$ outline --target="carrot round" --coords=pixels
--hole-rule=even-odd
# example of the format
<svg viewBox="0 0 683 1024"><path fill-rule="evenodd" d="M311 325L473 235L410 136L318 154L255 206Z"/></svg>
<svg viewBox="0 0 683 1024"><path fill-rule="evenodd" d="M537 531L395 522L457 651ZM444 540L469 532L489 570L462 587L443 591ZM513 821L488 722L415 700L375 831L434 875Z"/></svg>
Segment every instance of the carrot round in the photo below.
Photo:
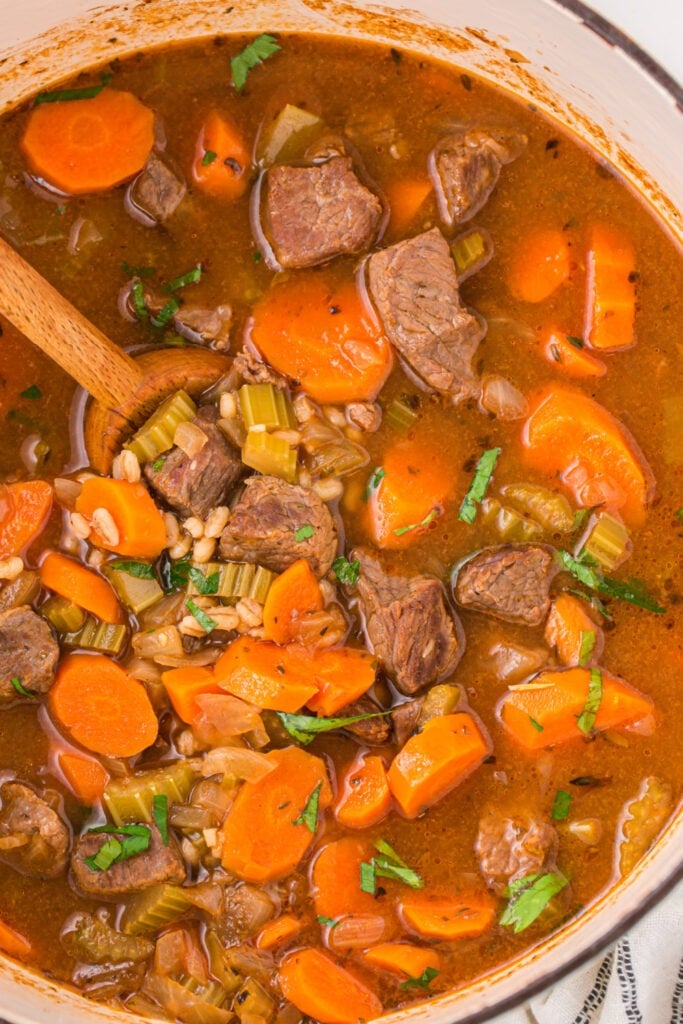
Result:
<svg viewBox="0 0 683 1024"><path fill-rule="evenodd" d="M85 481L75 504L75 510L90 519L98 509L105 509L112 517L118 533L118 541L114 542L102 536L95 527L91 529L90 540L96 545L117 553L139 558L156 558L166 546L166 529L162 515L143 484L102 477L89 477Z"/></svg>
<svg viewBox="0 0 683 1024"><path fill-rule="evenodd" d="M95 98L40 104L31 111L21 143L22 149L33 172L61 191L72 194L80 194L104 191L127 180L142 169L154 145L154 114L132 94L105 88Z"/></svg>
<svg viewBox="0 0 683 1024"><path fill-rule="evenodd" d="M571 272L571 250L565 234L561 230L547 229L538 231L527 237L521 239L512 258L512 263L507 278L509 290L514 297L526 302L535 303L545 300L558 288L569 279Z"/></svg>
<svg viewBox="0 0 683 1024"><path fill-rule="evenodd" d="M476 768L490 752L490 744L471 715L462 712L436 717L427 721L418 734L412 735L393 760L388 773L388 783L393 796L403 814L410 819L416 817L443 797Z"/></svg>
<svg viewBox="0 0 683 1024"><path fill-rule="evenodd" d="M284 648L274 643L258 641L248 637L240 637L231 643L214 667L214 677L221 689L263 709L285 712L296 712L319 691L313 677L311 667L312 659L297 649Z"/></svg>
<svg viewBox="0 0 683 1024"><path fill-rule="evenodd" d="M619 511L630 526L639 525L645 517L645 511L654 494L654 475L637 444L626 428L602 406L581 392L561 384L551 384L538 395L523 429L524 456L528 464L549 475L558 475L570 489L577 504L583 507L605 506Z"/></svg>
<svg viewBox="0 0 683 1024"><path fill-rule="evenodd" d="M386 970L403 978L419 979L427 969L440 971L441 961L437 951L407 943L390 942L377 945L368 950L363 954L363 958L366 963L374 967Z"/></svg>
<svg viewBox="0 0 683 1024"><path fill-rule="evenodd" d="M43 481L26 481L6 485L0 483L0 559L20 554L39 535L46 523L51 511L53 499L53 491L51 485Z"/></svg>
<svg viewBox="0 0 683 1024"><path fill-rule="evenodd" d="M316 650L312 655L305 653L308 670L317 688L316 694L307 700L307 706L319 716L332 716L360 697L371 687L375 680L377 665L375 657L368 652L357 648L343 647Z"/></svg>
<svg viewBox="0 0 683 1024"><path fill-rule="evenodd" d="M388 786L386 770L382 758L372 755L359 755L354 761L345 775L340 786L340 795L335 810L337 821L346 828L361 829L370 827L383 819L391 808L391 793Z"/></svg>
<svg viewBox="0 0 683 1024"><path fill-rule="evenodd" d="M53 719L75 741L90 751L110 757L126 757L138 754L154 742L158 733L158 724L156 716L144 686L130 676L113 660L103 655L70 654L59 665L56 680L49 693L49 707Z"/></svg>
<svg viewBox="0 0 683 1024"><path fill-rule="evenodd" d="M390 215L388 229L398 234L405 231L414 220L432 191L431 181L427 178L406 179L400 178L386 186L385 191L389 203Z"/></svg>
<svg viewBox="0 0 683 1024"><path fill-rule="evenodd" d="M249 172L251 165L251 154L244 140L234 124L225 116L215 110L209 113L199 133L192 170L194 181L207 193L230 200L238 199L246 190L249 184Z"/></svg>
<svg viewBox="0 0 683 1024"><path fill-rule="evenodd" d="M251 339L269 364L280 372L299 382L304 391L318 402L331 403L374 399L389 375L392 365L391 347L368 306L364 303L354 280L339 280L324 271L299 272L272 285L253 310Z"/></svg>
<svg viewBox="0 0 683 1024"><path fill-rule="evenodd" d="M107 623L116 624L124 622L123 613L117 597L109 582L101 576L72 559L57 552L49 552L40 566L40 578L43 586L77 605Z"/></svg>
<svg viewBox="0 0 683 1024"><path fill-rule="evenodd" d="M267 595L263 611L264 638L282 645L299 639L301 622L306 616L323 609L324 601L318 580L308 561L303 558L293 563L273 581Z"/></svg>
<svg viewBox="0 0 683 1024"><path fill-rule="evenodd" d="M257 949L268 950L289 941L305 927L305 922L291 915L285 914L266 924L256 936L255 943Z"/></svg>
<svg viewBox="0 0 683 1024"><path fill-rule="evenodd" d="M589 634L593 634L592 645L587 659L592 662L599 661L604 645L604 635L602 630L590 616L582 600L568 593L560 593L553 601L545 629L545 638L548 645L556 650L560 663L567 666L575 666L579 664L585 637Z"/></svg>
<svg viewBox="0 0 683 1024"><path fill-rule="evenodd" d="M426 938L448 941L478 936L487 931L494 924L496 913L496 904L494 899L484 891L444 894L421 892L406 894L400 901L400 913L406 925L413 933Z"/></svg>
<svg viewBox="0 0 683 1024"><path fill-rule="evenodd" d="M311 890L317 915L331 919L349 915L377 915L381 910L375 896L360 889L360 866L362 862L369 862L377 852L369 841L359 837L345 837L333 841L324 846L316 856L311 869Z"/></svg>
<svg viewBox="0 0 683 1024"><path fill-rule="evenodd" d="M581 339L573 339L556 329L550 329L542 341L542 349L545 359L552 365L563 372L568 376L577 378L600 377L604 375L607 369L604 363L593 355L584 347Z"/></svg>
<svg viewBox="0 0 683 1024"><path fill-rule="evenodd" d="M636 299L635 254L631 240L618 229L604 224L596 224L591 230L587 257L586 336L594 348L606 350L616 350L630 347L634 342L634 327Z"/></svg>
<svg viewBox="0 0 683 1024"><path fill-rule="evenodd" d="M312 948L305 948L289 954L283 959L279 969L279 983L284 996L301 1012L323 1024L362 1024L380 1015L383 1011L382 1004L376 995L350 972L340 966L327 954Z"/></svg>
<svg viewBox="0 0 683 1024"><path fill-rule="evenodd" d="M533 688L511 691L504 695L498 705L498 715L503 725L516 741L528 750L537 750L554 745L585 738L585 734L579 727L579 720L588 700L591 671L588 667L575 667L566 669L542 671L532 679ZM654 713L654 703L624 681L601 670L602 695L594 723L595 730L601 731L625 726Z"/></svg>
<svg viewBox="0 0 683 1024"><path fill-rule="evenodd" d="M161 679L173 707L178 717L187 723L193 723L200 710L196 697L206 694L218 694L223 692L217 681L212 669L201 666L187 666L182 668L172 669L162 673Z"/></svg>
<svg viewBox="0 0 683 1024"><path fill-rule="evenodd" d="M17 958L22 959L32 956L33 950L31 942L8 924L0 919L0 950L8 954Z"/></svg>
<svg viewBox="0 0 683 1024"><path fill-rule="evenodd" d="M319 813L331 804L332 793L324 761L296 747L271 750L266 756L276 767L260 781L243 783L221 828L223 867L246 880L258 883L280 879L291 873L305 855L314 835L304 822L296 823L317 787Z"/></svg>
<svg viewBox="0 0 683 1024"><path fill-rule="evenodd" d="M110 776L100 762L90 758L64 751L57 755L58 764L67 783L75 795L86 805L92 805L101 799Z"/></svg>

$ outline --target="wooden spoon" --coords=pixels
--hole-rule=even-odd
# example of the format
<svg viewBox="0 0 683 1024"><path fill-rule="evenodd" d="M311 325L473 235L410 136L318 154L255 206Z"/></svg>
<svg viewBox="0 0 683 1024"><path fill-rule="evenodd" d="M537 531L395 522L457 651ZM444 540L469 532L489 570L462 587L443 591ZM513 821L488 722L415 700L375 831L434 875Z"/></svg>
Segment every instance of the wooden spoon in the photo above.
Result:
<svg viewBox="0 0 683 1024"><path fill-rule="evenodd" d="M114 456L127 436L171 393L181 388L195 398L226 372L230 364L229 359L211 350L196 347L153 349L132 358L110 340L92 324L4 241L0 237L0 312L33 343L48 355L94 398L86 416L85 443L92 466L105 474L109 471Z"/></svg>

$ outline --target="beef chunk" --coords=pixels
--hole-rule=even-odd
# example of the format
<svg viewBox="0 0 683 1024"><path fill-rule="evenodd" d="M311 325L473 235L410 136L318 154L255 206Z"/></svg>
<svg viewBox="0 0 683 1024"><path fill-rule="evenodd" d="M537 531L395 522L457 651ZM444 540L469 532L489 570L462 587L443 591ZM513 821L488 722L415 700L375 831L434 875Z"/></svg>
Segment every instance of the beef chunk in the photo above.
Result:
<svg viewBox="0 0 683 1024"><path fill-rule="evenodd" d="M501 896L509 883L534 873L554 870L558 844L556 829L547 822L525 815L510 817L499 811L489 810L481 819L478 833L475 843L475 852L478 858L481 872L488 886Z"/></svg>
<svg viewBox="0 0 683 1024"><path fill-rule="evenodd" d="M368 261L368 281L370 293L388 338L413 372L433 390L452 397L457 401L479 393L480 388L472 370L471 361L485 330L480 321L460 304L456 271L447 242L436 227L429 231L373 254Z"/></svg>
<svg viewBox="0 0 683 1024"><path fill-rule="evenodd" d="M186 194L186 186L166 165L156 154L152 153L142 171L132 184L129 195L131 203L147 218L152 222L163 223L174 213Z"/></svg>
<svg viewBox="0 0 683 1024"><path fill-rule="evenodd" d="M470 129L455 132L440 141L430 155L429 164L441 217L446 224L451 225L469 220L484 206L496 184L503 165L511 162L520 155L526 144L526 137L519 134L499 132L490 132L480 129Z"/></svg>
<svg viewBox="0 0 683 1024"><path fill-rule="evenodd" d="M391 718L395 741L399 747L403 747L407 741L414 733L418 725L422 711L423 701L422 696L400 704L392 710Z"/></svg>
<svg viewBox="0 0 683 1024"><path fill-rule="evenodd" d="M381 745L389 742L391 738L390 716L384 716L356 722L345 727L345 731L352 734L369 746ZM343 708L339 715L345 717L352 717L360 715L378 714L382 710L368 695L363 695L357 700Z"/></svg>
<svg viewBox="0 0 683 1024"><path fill-rule="evenodd" d="M299 558L306 558L317 576L321 577L328 571L337 550L337 533L333 519L327 507L314 491L290 484L274 476L253 476L246 481L246 487L221 537L220 552L222 558L259 564L275 572L281 572ZM313 534L297 539L297 530Z"/></svg>
<svg viewBox="0 0 683 1024"><path fill-rule="evenodd" d="M346 407L346 417L350 424L355 427L366 432L374 432L378 430L382 421L382 411L381 406L374 402L351 402Z"/></svg>
<svg viewBox="0 0 683 1024"><path fill-rule="evenodd" d="M16 782L6 782L0 789L1 806L0 813L0 837L15 839L18 845L0 848L0 859L23 874L39 878L54 878L65 871L70 840L69 829L56 811L27 785Z"/></svg>
<svg viewBox="0 0 683 1024"><path fill-rule="evenodd" d="M436 578L427 576L406 577L386 574L377 560L365 549L355 549L350 556L350 560L360 560L360 575L357 589L368 639L384 670L394 681L400 691L409 696L453 672L464 650L462 626L447 609L442 585Z"/></svg>
<svg viewBox="0 0 683 1024"><path fill-rule="evenodd" d="M157 461L145 464L144 474L154 491L183 516L195 515L203 519L212 508L224 503L230 490L245 470L238 452L215 424L218 417L217 410L212 406L203 406L198 412L194 422L207 436L207 441L197 455L191 458L179 448L173 448L159 467Z"/></svg>
<svg viewBox="0 0 683 1024"><path fill-rule="evenodd" d="M235 355L232 365L232 371L240 376L245 383L254 384L270 383L279 390L285 390L288 386L287 379L272 368L247 349L243 349Z"/></svg>
<svg viewBox="0 0 683 1024"><path fill-rule="evenodd" d="M552 580L558 571L554 564L552 549L543 545L525 544L509 544L484 549L466 562L458 572L454 590L456 600L464 607L488 613L498 618L531 626L537 626L544 620L549 610L550 600L549 591Z"/></svg>
<svg viewBox="0 0 683 1024"><path fill-rule="evenodd" d="M229 339L232 320L232 309L228 304L223 304L211 309L188 306L183 306L173 318L173 327L182 336L191 341L205 343L213 343L216 349L225 350L229 348Z"/></svg>
<svg viewBox="0 0 683 1024"><path fill-rule="evenodd" d="M169 845L165 846L157 825L147 825L151 832L150 844L147 850L112 865L106 870L93 870L84 860L95 855L101 847L112 835L86 831L77 841L72 852L71 867L76 884L82 892L105 898L109 896L116 897L140 891L161 883L182 883L186 876L185 866L173 838L169 838ZM114 838L123 838L114 834Z"/></svg>
<svg viewBox="0 0 683 1024"><path fill-rule="evenodd" d="M277 260L282 267L293 268L313 266L340 254L353 254L367 249L374 239L382 213L380 202L362 183L353 170L351 157L335 156L324 163L311 166L274 166L267 172L265 186L264 227Z"/></svg>
<svg viewBox="0 0 683 1024"><path fill-rule="evenodd" d="M12 678L18 679L22 687L33 693L45 693L52 685L55 667L59 656L59 649L48 623L28 606L18 606L0 614L0 704L15 700L19 694L12 684Z"/></svg>

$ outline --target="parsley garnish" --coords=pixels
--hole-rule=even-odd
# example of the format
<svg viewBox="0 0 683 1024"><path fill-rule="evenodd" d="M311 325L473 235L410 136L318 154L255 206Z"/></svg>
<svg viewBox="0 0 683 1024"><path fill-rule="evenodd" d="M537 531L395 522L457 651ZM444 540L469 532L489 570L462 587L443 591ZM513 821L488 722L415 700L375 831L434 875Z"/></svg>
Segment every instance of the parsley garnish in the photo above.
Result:
<svg viewBox="0 0 683 1024"><path fill-rule="evenodd" d="M20 397L31 400L37 400L42 398L42 392L40 388L36 384L32 384L27 388L24 391L20 392Z"/></svg>
<svg viewBox="0 0 683 1024"><path fill-rule="evenodd" d="M528 715L530 723L535 730L540 733L544 731L544 726L535 719L530 715Z"/></svg>
<svg viewBox="0 0 683 1024"><path fill-rule="evenodd" d="M185 603L191 614L206 633L210 633L217 628L217 622L201 609L193 600L188 598Z"/></svg>
<svg viewBox="0 0 683 1024"><path fill-rule="evenodd" d="M201 165L203 166L207 166L214 162L217 157L217 153L211 150L206 150L202 158Z"/></svg>
<svg viewBox="0 0 683 1024"><path fill-rule="evenodd" d="M165 455L162 455L153 462L152 466L153 472L160 472L164 465L166 457Z"/></svg>
<svg viewBox="0 0 683 1024"><path fill-rule="evenodd" d="M155 579L155 573L154 568L151 564L144 562L132 560L120 560L112 563L112 568L119 571L140 579Z"/></svg>
<svg viewBox="0 0 683 1024"><path fill-rule="evenodd" d="M98 834L113 834L111 838L107 840L93 856L85 858L84 862L94 871L105 871L114 864L127 859L148 849L151 841L151 834L148 827L140 825L117 826L113 825L106 825L89 829L87 833ZM121 841L115 836L124 836Z"/></svg>
<svg viewBox="0 0 683 1024"><path fill-rule="evenodd" d="M434 507L420 522L407 525L406 526L394 529L393 533L397 536L402 536L417 529L426 527L440 515L442 510L440 508Z"/></svg>
<svg viewBox="0 0 683 1024"><path fill-rule="evenodd" d="M163 842L165 846L169 846L168 815L168 797L164 794L155 794L153 797L153 819L160 833Z"/></svg>
<svg viewBox="0 0 683 1024"><path fill-rule="evenodd" d="M496 447L484 452L477 463L472 481L461 505L458 515L459 520L472 524L476 518L477 510L477 505L481 503L492 476L497 461L502 449Z"/></svg>
<svg viewBox="0 0 683 1024"><path fill-rule="evenodd" d="M177 589L186 587L189 577L189 572L191 568L189 554L181 559L176 560L171 562L168 571L168 589Z"/></svg>
<svg viewBox="0 0 683 1024"><path fill-rule="evenodd" d="M381 467L375 467L370 476L363 495L363 501L368 502L373 493L379 486L387 471Z"/></svg>
<svg viewBox="0 0 683 1024"><path fill-rule="evenodd" d="M166 283L163 287L166 292L174 292L192 283L198 283L201 279L202 273L202 269L201 265L197 265L189 271L177 277Z"/></svg>
<svg viewBox="0 0 683 1024"><path fill-rule="evenodd" d="M578 718L577 723L578 727L583 733L587 734L591 732L594 726L597 714L600 708L603 694L603 684L602 675L599 669L593 667L590 671L590 677L587 697L582 711Z"/></svg>
<svg viewBox="0 0 683 1024"><path fill-rule="evenodd" d="M581 632L581 642L578 662L580 666L585 666L591 657L595 646L596 636L595 632L591 630Z"/></svg>
<svg viewBox="0 0 683 1024"><path fill-rule="evenodd" d="M582 338L574 336L565 336L568 343L579 350L584 348L584 341Z"/></svg>
<svg viewBox="0 0 683 1024"><path fill-rule="evenodd" d="M218 571L211 572L209 575L205 575L201 570L193 566L188 566L188 577L200 595L213 595L217 593L220 579Z"/></svg>
<svg viewBox="0 0 683 1024"><path fill-rule="evenodd" d="M358 581L360 574L360 561L357 559L351 562L343 555L333 561L332 567L338 581L343 584L350 585L355 585Z"/></svg>
<svg viewBox="0 0 683 1024"><path fill-rule="evenodd" d="M399 988L405 990L412 988L428 989L432 980L433 980L439 975L440 971L432 967L427 967L419 977L411 977L400 983Z"/></svg>
<svg viewBox="0 0 683 1024"><path fill-rule="evenodd" d="M23 686L19 677L13 676L15 677L11 677L11 684L16 692L20 695L31 698L35 695L29 691Z"/></svg>
<svg viewBox="0 0 683 1024"><path fill-rule="evenodd" d="M142 282L139 280L134 280L131 289L131 297L135 313L139 320L144 320L148 318L148 312Z"/></svg>
<svg viewBox="0 0 683 1024"><path fill-rule="evenodd" d="M291 824L302 825L308 828L310 832L314 834L317 828L320 792L323 783L318 783L310 795L301 813Z"/></svg>
<svg viewBox="0 0 683 1024"><path fill-rule="evenodd" d="M129 264L128 262L124 260L121 265L121 272L126 275L138 277L142 279L148 278L152 276L156 273L156 267L150 266L137 266Z"/></svg>
<svg viewBox="0 0 683 1024"><path fill-rule="evenodd" d="M403 883L414 889L424 888L424 882L419 874L409 867L399 856L389 843L380 838L373 843L378 852L378 856L373 857L369 862L360 862L360 885L361 891L374 895L376 891L376 879L380 877L392 879Z"/></svg>
<svg viewBox="0 0 683 1024"><path fill-rule="evenodd" d="M53 102L62 102L95 98L102 91L112 78L111 73L105 73L101 75L101 84L80 88L66 89L40 93L35 98L34 105Z"/></svg>
<svg viewBox="0 0 683 1024"><path fill-rule="evenodd" d="M554 896L567 886L569 880L558 872L536 873L512 882L508 887L505 894L509 901L507 906L500 918L500 925L512 927L515 934L523 931L537 919Z"/></svg>
<svg viewBox="0 0 683 1024"><path fill-rule="evenodd" d="M180 308L180 301L174 297L166 303L156 316L151 317L152 324L156 327L162 327L166 326Z"/></svg>
<svg viewBox="0 0 683 1024"><path fill-rule="evenodd" d="M591 565L583 558L577 559L565 550L558 550L556 555L562 567L588 588L629 603L657 614L662 614L666 611L648 594L644 585L638 580L631 578L627 584L604 575L601 571Z"/></svg>
<svg viewBox="0 0 683 1024"><path fill-rule="evenodd" d="M237 91L241 92L246 82L249 72L269 57L281 49L274 36L267 34L261 34L255 39L242 51L230 60L233 83Z"/></svg>
<svg viewBox="0 0 683 1024"><path fill-rule="evenodd" d="M680 508L676 510L675 514L675 518L679 521L683 521L683 508Z"/></svg>
<svg viewBox="0 0 683 1024"><path fill-rule="evenodd" d="M281 712L275 712L278 718L289 735L304 745L310 744L318 733L323 733L343 728L356 722L377 717L381 717L391 713L390 711L386 711L347 717L319 717Z"/></svg>
<svg viewBox="0 0 683 1024"><path fill-rule="evenodd" d="M572 798L571 793L563 790L558 790L555 795L552 808L551 815L552 819L556 821L563 821L568 817Z"/></svg>
<svg viewBox="0 0 683 1024"><path fill-rule="evenodd" d="M315 530L311 524L303 524L301 527L294 531L294 538L296 542L302 542L314 536Z"/></svg>
<svg viewBox="0 0 683 1024"><path fill-rule="evenodd" d="M338 921L332 918L321 915L318 915L316 919L318 923L331 929L335 927L338 923Z"/></svg>

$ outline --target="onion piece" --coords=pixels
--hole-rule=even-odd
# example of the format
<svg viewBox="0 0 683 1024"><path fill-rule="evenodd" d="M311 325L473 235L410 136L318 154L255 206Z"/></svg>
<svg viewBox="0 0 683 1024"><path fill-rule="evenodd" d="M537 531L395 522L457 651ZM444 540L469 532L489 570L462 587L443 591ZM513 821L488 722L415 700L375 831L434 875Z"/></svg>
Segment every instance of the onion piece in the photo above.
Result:
<svg viewBox="0 0 683 1024"><path fill-rule="evenodd" d="M236 697L222 694L201 694L195 699L200 710L193 724L193 730L198 737L212 746L226 745L226 741L262 727L261 717L257 709Z"/></svg>
<svg viewBox="0 0 683 1024"><path fill-rule="evenodd" d="M208 441L208 437L206 433L194 423L190 421L183 421L178 424L173 438L174 444L184 452L191 459L196 457L202 450Z"/></svg>
<svg viewBox="0 0 683 1024"><path fill-rule="evenodd" d="M492 374L485 376L482 380L481 403L484 409L500 419L508 421L520 419L527 415L528 405L526 398L512 383L502 376Z"/></svg>
<svg viewBox="0 0 683 1024"><path fill-rule="evenodd" d="M257 782L264 778L274 770L275 764L263 754L247 748L233 747L218 747L209 751L202 762L201 771L204 777L222 774L246 781Z"/></svg>
<svg viewBox="0 0 683 1024"><path fill-rule="evenodd" d="M140 991L156 1000L168 1013L174 1019L180 1019L186 1024L229 1024L234 1018L232 1012L212 1005L177 982L168 977L163 977L157 974L147 974Z"/></svg>

